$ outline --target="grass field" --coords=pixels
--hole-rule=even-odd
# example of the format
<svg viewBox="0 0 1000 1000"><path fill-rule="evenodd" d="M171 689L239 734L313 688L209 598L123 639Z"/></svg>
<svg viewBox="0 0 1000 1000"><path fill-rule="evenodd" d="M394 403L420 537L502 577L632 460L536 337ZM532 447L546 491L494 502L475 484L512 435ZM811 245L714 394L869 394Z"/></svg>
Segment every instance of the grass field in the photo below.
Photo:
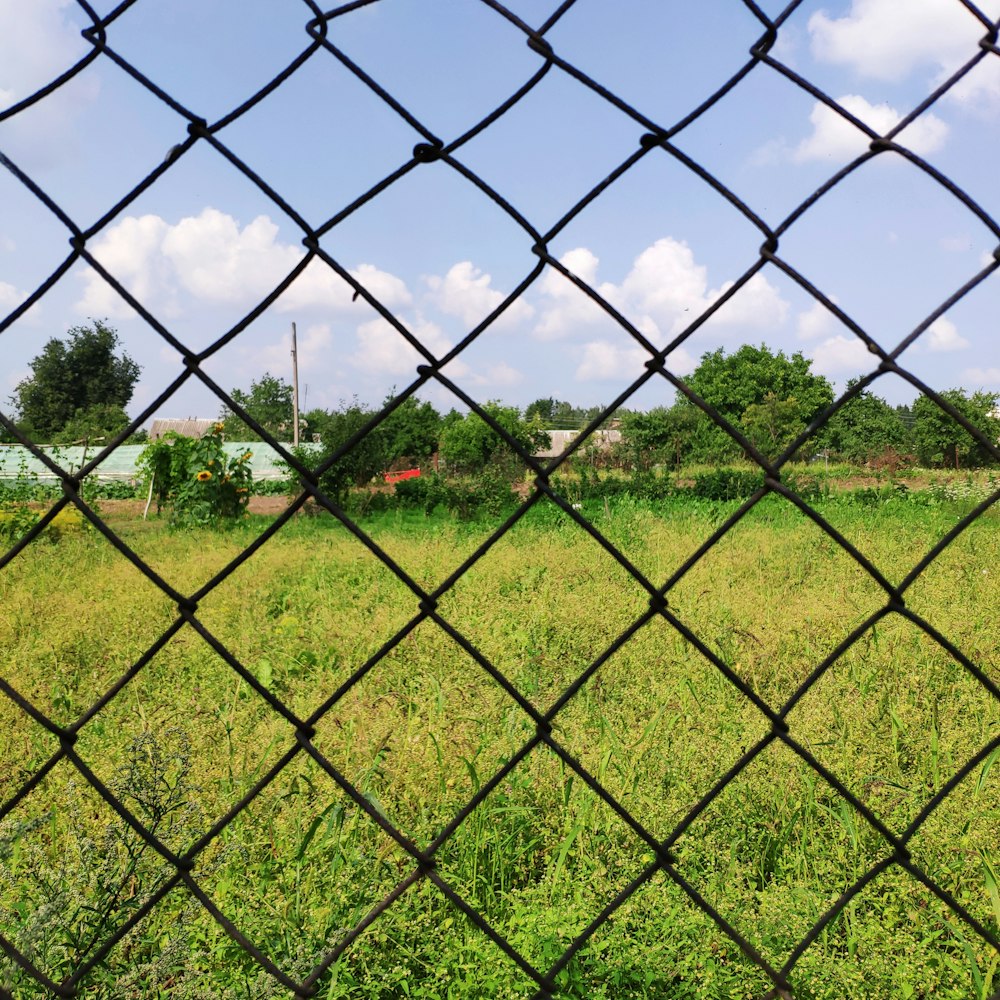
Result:
<svg viewBox="0 0 1000 1000"><path fill-rule="evenodd" d="M781 710L813 668L886 602L885 592L813 523L778 497L762 502L674 585L667 604L689 637L658 616L638 630L552 717L552 744L535 746L436 850L436 874L543 973L600 911L652 861L654 852L567 762L575 759L657 839L670 838L676 872L777 969L839 895L892 852L880 834L788 746L773 739L731 784L673 836L682 820L730 767L772 730L766 718L696 646L702 644L771 707ZM208 899L278 967L299 980L415 868L412 860L295 740L294 728L186 624L80 731L74 752L172 851L185 853L272 767L289 757L282 773L195 857L192 875ZM331 705L316 723L315 747L376 811L422 848L433 843L467 801L536 734L526 711L438 623L423 619ZM1000 704L960 663L904 616L892 613L873 626L798 699L787 715L792 737L899 835L953 774L1000 733ZM343 528L325 518L298 518L198 603L197 618L294 716L308 718L420 612L416 596ZM649 607L648 596L606 552L554 507L534 509L439 598L438 612L542 714ZM57 543L36 542L0 573L0 675L43 713L65 726L77 720L175 622L178 608L95 532L65 532ZM0 932L56 982L72 975L174 872L130 830L65 759L0 824ZM789 975L797 998L987 998L1000 986L997 954L908 871L890 864L808 946ZM771 982L667 874L650 877L555 977L563 996L758 999ZM428 879L418 879L350 945L318 982L319 998L528 997L537 986ZM87 997L255 1000L293 995L237 946L186 887L178 885L88 974ZM1000 767L993 752L980 761L907 842L914 862L995 935L1000 924ZM1000 519L992 509L959 536L905 592L906 607L936 627L995 683L1000 683ZM621 499L582 510L656 586L669 579L737 504L679 502L653 507ZM968 508L959 501L925 505L900 499L865 505L821 500L823 516L896 584ZM111 520L116 531L180 593L193 594L270 522L258 517L232 532L179 532L133 518ZM436 589L490 533L489 525L399 514L363 522L367 532L423 589ZM59 748L58 740L5 697L0 699L0 802L5 802ZM11 959L0 956L0 985L17 998L47 996Z"/></svg>

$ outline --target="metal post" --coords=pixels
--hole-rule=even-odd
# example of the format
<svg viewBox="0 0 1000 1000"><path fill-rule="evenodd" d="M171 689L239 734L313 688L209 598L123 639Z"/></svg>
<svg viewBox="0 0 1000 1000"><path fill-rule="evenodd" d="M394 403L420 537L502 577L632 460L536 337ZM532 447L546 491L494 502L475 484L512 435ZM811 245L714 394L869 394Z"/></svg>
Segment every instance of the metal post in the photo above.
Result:
<svg viewBox="0 0 1000 1000"><path fill-rule="evenodd" d="M298 448L299 442L299 401L297 355L297 343L296 324L292 321L292 347L291 351L292 363L293 385L293 446Z"/></svg>

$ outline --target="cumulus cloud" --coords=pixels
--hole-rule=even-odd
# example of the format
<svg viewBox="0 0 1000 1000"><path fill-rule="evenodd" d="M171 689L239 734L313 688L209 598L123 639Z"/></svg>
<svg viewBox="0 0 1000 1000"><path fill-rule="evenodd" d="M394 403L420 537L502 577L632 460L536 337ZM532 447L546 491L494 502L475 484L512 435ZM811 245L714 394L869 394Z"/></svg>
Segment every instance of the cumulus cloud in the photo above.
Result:
<svg viewBox="0 0 1000 1000"><path fill-rule="evenodd" d="M71 0L32 0L31 4L12 0L0 0L0 110L5 109L28 97L69 69L92 49L82 37L80 32L86 21L79 6ZM99 96L99 84L95 69L90 67L24 113L10 120L5 126L4 150L23 165L33 169L46 168L72 157L77 147L77 121L82 110Z"/></svg>
<svg viewBox="0 0 1000 1000"><path fill-rule="evenodd" d="M6 282L0 281L0 314L10 312L24 301L27 297L27 293L19 291L12 285Z"/></svg>
<svg viewBox="0 0 1000 1000"><path fill-rule="evenodd" d="M576 248L560 259L564 265L586 281L657 346L663 346L667 337L679 333L732 287L731 280L712 290L709 286L707 268L696 261L694 253L686 243L668 237L658 240L639 254L621 283L598 282L598 258L586 248ZM597 322L610 322L608 314L556 271L548 272L540 285L544 300L534 333L542 339L566 337L582 331L585 335ZM758 273L716 312L708 322L712 326L771 329L786 322L788 307L776 288ZM593 339L590 359L595 359L612 342ZM588 373L592 370L591 360L586 360L581 367Z"/></svg>
<svg viewBox="0 0 1000 1000"><path fill-rule="evenodd" d="M932 87L938 85L978 52L978 42L986 33L984 27L963 5L952 0L907 0L905 11L897 0L852 0L850 8L842 17L832 17L825 11L819 11L810 18L808 27L813 55L819 60L848 67L862 76L896 83L918 70L930 71ZM966 78L949 92L950 99L969 106L982 105L985 101L1000 106L1000 60L987 58ZM984 0L979 5L987 16L995 18L1000 14L1000 0Z"/></svg>
<svg viewBox="0 0 1000 1000"><path fill-rule="evenodd" d="M859 374L873 368L873 356L868 351L864 343L856 336L844 334L838 334L826 339L813 350L811 354L813 371L817 374L832 377L848 374Z"/></svg>
<svg viewBox="0 0 1000 1000"><path fill-rule="evenodd" d="M919 340L924 343L928 350L934 352L947 352L961 350L970 346L970 342L959 334L954 323L943 317L932 323Z"/></svg>
<svg viewBox="0 0 1000 1000"><path fill-rule="evenodd" d="M502 361L488 366L481 372L468 372L464 380L470 385L503 388L520 384L524 379L525 374ZM451 364L446 366L449 377L460 377Z"/></svg>
<svg viewBox="0 0 1000 1000"><path fill-rule="evenodd" d="M349 360L360 369L371 373L414 376L416 367L424 362L423 356L389 323L381 317L362 323L357 328L357 349ZM438 326L430 322L422 322L408 327L416 338L438 358L453 346ZM449 374L457 373L449 366Z"/></svg>
<svg viewBox="0 0 1000 1000"><path fill-rule="evenodd" d="M617 344L605 339L587 342L583 347L583 353L576 371L576 378L580 381L593 381L633 379L642 373L642 365L649 360L649 354L637 345Z"/></svg>
<svg viewBox="0 0 1000 1000"><path fill-rule="evenodd" d="M836 316L820 302L817 299L809 309L800 312L796 320L796 330L799 338L805 340L816 340L822 337L830 336L840 323Z"/></svg>
<svg viewBox="0 0 1000 1000"><path fill-rule="evenodd" d="M320 369L329 363L333 341L333 334L329 324L320 323L309 325L297 331L296 344L299 369L303 372ZM246 349L249 373L256 374L262 370L269 371L282 371L288 366L291 353L291 334L290 330L283 334L278 343Z"/></svg>
<svg viewBox="0 0 1000 1000"><path fill-rule="evenodd" d="M178 316L190 305L235 305L248 309L271 292L304 257L303 248L279 241L277 225L263 214L242 227L236 218L209 206L196 216L189 216L172 225L159 216L127 217L107 230L90 248L95 257L127 290L148 308L169 318ZM321 260L315 258L278 301L277 308L284 312L313 308L347 310L352 306L354 290ZM84 272L85 289L75 308L86 314L122 318L132 316L132 311L95 270ZM350 273L389 309L408 304L413 300L402 280L367 263Z"/></svg>
<svg viewBox="0 0 1000 1000"><path fill-rule="evenodd" d="M1000 367L991 367L987 368L977 367L972 367L964 370L962 378L963 384L979 387L994 386L1000 386Z"/></svg>
<svg viewBox="0 0 1000 1000"><path fill-rule="evenodd" d="M791 159L798 163L821 160L847 160L863 153L870 143L868 136L839 114L821 102L816 102L810 115L813 132L791 151ZM899 142L920 155L928 154L941 148L949 132L946 123L932 113L926 112L902 131L898 137ZM898 111L887 104L873 105L860 95L848 95L838 98L837 103L880 135L884 135L899 123L902 117Z"/></svg>
<svg viewBox="0 0 1000 1000"><path fill-rule="evenodd" d="M33 0L28 5L18 0L0 0L0 23L4 24L0 37L0 107L5 107L30 95L63 73L88 53L92 48L80 35L81 26L74 23L68 15L81 12L79 6L70 0Z"/></svg>
<svg viewBox="0 0 1000 1000"><path fill-rule="evenodd" d="M491 275L480 270L470 261L462 261L452 266L444 276L427 276L425 281L430 291L430 303L442 312L459 318L468 330L474 328L500 305L507 296L492 286ZM533 308L520 297L509 305L497 321L497 325L514 325L530 319L534 312Z"/></svg>
<svg viewBox="0 0 1000 1000"><path fill-rule="evenodd" d="M581 359L575 373L577 381L614 381L632 380L642 374L644 364L649 360L649 354L639 346L613 342L606 339L592 340L584 344ZM697 361L682 347L671 352L665 364L674 375L685 376L694 371Z"/></svg>
<svg viewBox="0 0 1000 1000"><path fill-rule="evenodd" d="M975 54L978 41L985 33L982 24L959 4L949 0L908 0L902 12L898 0L854 0L844 17L831 18L825 10L815 13L808 22L812 52L820 60L850 67L861 75L889 81L899 81L919 67L939 68L959 63ZM981 7L993 16L998 3L987 0Z"/></svg>
<svg viewBox="0 0 1000 1000"><path fill-rule="evenodd" d="M541 315L534 332L542 340L556 339L570 335L581 327L592 325L608 317L606 312L557 270L550 268L543 274L539 287L544 303L541 309ZM576 276L596 289L599 259L587 248L576 248L563 255L559 262Z"/></svg>

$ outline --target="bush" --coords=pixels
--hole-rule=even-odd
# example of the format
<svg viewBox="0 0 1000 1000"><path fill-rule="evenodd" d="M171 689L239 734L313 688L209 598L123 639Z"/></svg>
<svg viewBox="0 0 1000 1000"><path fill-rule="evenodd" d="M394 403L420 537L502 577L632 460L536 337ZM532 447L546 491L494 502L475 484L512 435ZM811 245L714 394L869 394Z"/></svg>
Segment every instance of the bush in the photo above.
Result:
<svg viewBox="0 0 1000 1000"><path fill-rule="evenodd" d="M138 465L148 482L152 482L157 500L157 511L164 503L172 507L172 523L179 526L217 524L238 519L245 513L251 487L250 451L231 459L222 448L222 424L215 424L212 431L199 439L189 438L172 433L149 445L140 455Z"/></svg>
<svg viewBox="0 0 1000 1000"><path fill-rule="evenodd" d="M697 475L691 490L692 495L703 499L716 500L740 500L749 498L764 485L764 475L759 471L725 468L720 468L707 473Z"/></svg>

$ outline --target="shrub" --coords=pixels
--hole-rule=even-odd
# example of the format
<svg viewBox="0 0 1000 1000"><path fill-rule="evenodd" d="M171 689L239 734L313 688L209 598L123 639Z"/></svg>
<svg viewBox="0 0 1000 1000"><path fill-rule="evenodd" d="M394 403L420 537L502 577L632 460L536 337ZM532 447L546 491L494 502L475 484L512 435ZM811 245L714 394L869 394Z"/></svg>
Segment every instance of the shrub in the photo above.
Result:
<svg viewBox="0 0 1000 1000"><path fill-rule="evenodd" d="M728 500L747 499L763 486L764 482L763 474L758 471L724 468L720 468L707 473L697 475L691 490L693 495L702 499L717 500Z"/></svg>
<svg viewBox="0 0 1000 1000"><path fill-rule="evenodd" d="M233 458L227 455L222 446L222 425L217 423L212 430L198 440L171 433L148 446L140 455L138 464L148 482L152 481L157 501L157 511L165 503L172 507L172 522L177 525L204 525L236 520L245 513L251 486L250 451Z"/></svg>

